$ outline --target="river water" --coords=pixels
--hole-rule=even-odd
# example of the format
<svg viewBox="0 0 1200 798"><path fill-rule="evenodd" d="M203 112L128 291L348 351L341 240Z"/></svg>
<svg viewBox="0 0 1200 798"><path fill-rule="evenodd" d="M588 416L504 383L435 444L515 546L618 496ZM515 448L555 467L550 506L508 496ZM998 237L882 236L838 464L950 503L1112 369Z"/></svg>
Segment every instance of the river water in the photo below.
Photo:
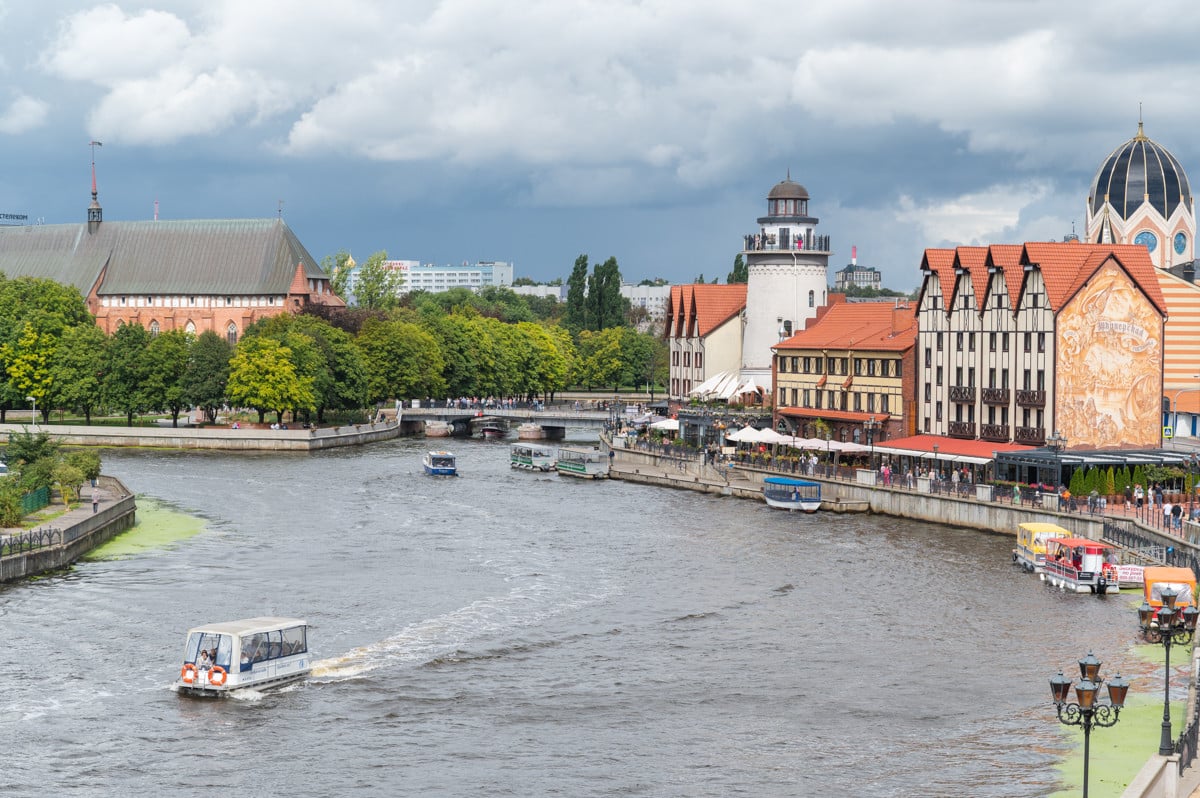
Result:
<svg viewBox="0 0 1200 798"><path fill-rule="evenodd" d="M838 796L1041 796L1054 791L1063 743L1049 700L1048 678L1094 648L1109 674L1129 657L1135 622L1127 599L1063 596L1009 565L1012 539L878 516L787 514L754 502L607 481L595 483L509 470L506 444L456 440L460 477L426 478L419 467L425 441L403 440L305 456L108 450L104 468L138 493L206 519L200 534L126 558L83 562L69 572L2 588L1 790L5 795ZM173 692L185 629L205 622L274 614L306 617L317 668L310 682L224 702L184 698Z"/></svg>

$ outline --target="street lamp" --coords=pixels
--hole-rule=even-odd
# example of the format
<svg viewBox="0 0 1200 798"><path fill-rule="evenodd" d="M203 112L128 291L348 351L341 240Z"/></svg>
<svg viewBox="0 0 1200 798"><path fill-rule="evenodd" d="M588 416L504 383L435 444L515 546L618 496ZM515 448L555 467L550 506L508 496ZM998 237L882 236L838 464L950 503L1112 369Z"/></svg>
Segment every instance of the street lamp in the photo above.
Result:
<svg viewBox="0 0 1200 798"><path fill-rule="evenodd" d="M1090 748L1090 733L1093 726L1110 727L1116 724L1129 687L1129 682L1118 675L1108 683L1109 704L1098 704L1096 699L1104 680L1098 675L1101 663L1090 651L1086 658L1079 661L1081 680L1075 687L1076 702L1068 702L1072 681L1060 672L1049 680L1058 720L1065 725L1083 727L1085 741L1084 750L1083 798L1087 798Z"/></svg>
<svg viewBox="0 0 1200 798"><path fill-rule="evenodd" d="M33 395L26 396L27 401L31 402L31 423L35 431L37 426L36 413L36 399Z"/></svg>
<svg viewBox="0 0 1200 798"><path fill-rule="evenodd" d="M1055 472L1054 486L1056 487L1062 483L1062 467L1059 454L1067 445L1068 439L1064 436L1056 429L1046 440L1047 445L1055 452L1055 464L1054 468Z"/></svg>
<svg viewBox="0 0 1200 798"><path fill-rule="evenodd" d="M869 456L870 468L874 471L873 446L873 438L875 429L880 425L873 414L863 424L866 434L869 447Z"/></svg>
<svg viewBox="0 0 1200 798"><path fill-rule="evenodd" d="M1163 756L1169 756L1174 752L1169 707L1170 665L1170 649L1173 644L1187 644L1192 640L1200 613L1193 603L1181 610L1175 608L1179 593L1169 587L1160 593L1162 604L1157 610L1145 600L1138 610L1139 625L1147 642L1163 644L1165 653L1164 710L1159 752Z"/></svg>

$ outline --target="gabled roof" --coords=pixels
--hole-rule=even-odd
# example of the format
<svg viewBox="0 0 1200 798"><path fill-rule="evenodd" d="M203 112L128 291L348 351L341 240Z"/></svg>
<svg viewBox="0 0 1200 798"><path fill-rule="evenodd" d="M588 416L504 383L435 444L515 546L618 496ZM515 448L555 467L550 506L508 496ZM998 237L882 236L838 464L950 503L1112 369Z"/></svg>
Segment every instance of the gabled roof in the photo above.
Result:
<svg viewBox="0 0 1200 798"><path fill-rule="evenodd" d="M978 311L983 309L989 281L988 268L988 247L959 247L956 251L955 261L957 266L967 271L971 278L975 296L974 308Z"/></svg>
<svg viewBox="0 0 1200 798"><path fill-rule="evenodd" d="M988 247L988 265L1002 270L1006 287L1009 295L1009 307L1015 309L1018 305L1023 283L1024 274L1021 260L1023 249L1022 245L1010 245L999 244Z"/></svg>
<svg viewBox="0 0 1200 798"><path fill-rule="evenodd" d="M917 332L915 321L915 306L896 306L890 303L848 303L829 306L828 310L801 331L771 348L777 351L788 349L853 349L861 351L905 351L914 344Z"/></svg>
<svg viewBox="0 0 1200 798"><path fill-rule="evenodd" d="M305 278L328 279L315 259L281 219L104 222L91 234L86 223L0 228L0 269L9 277L28 276L48 278L77 287L86 296L103 273L103 284L97 287L98 295L174 293L287 295L300 268Z"/></svg>
<svg viewBox="0 0 1200 798"><path fill-rule="evenodd" d="M1021 263L1037 265L1046 285L1048 304L1057 313L1110 258L1115 259L1161 313L1167 316L1167 308L1148 250L1140 245L1086 244L1077 242L1031 242L1024 245Z"/></svg>
<svg viewBox="0 0 1200 798"><path fill-rule="evenodd" d="M921 265L921 270L935 273L938 277L943 298L943 308L947 313L952 307L952 300L955 283L954 263L956 250L952 249L931 249L925 249Z"/></svg>
<svg viewBox="0 0 1200 798"><path fill-rule="evenodd" d="M689 284L672 286L667 307L667 337L704 337L734 317L745 309L747 286L743 284L720 285L714 284Z"/></svg>

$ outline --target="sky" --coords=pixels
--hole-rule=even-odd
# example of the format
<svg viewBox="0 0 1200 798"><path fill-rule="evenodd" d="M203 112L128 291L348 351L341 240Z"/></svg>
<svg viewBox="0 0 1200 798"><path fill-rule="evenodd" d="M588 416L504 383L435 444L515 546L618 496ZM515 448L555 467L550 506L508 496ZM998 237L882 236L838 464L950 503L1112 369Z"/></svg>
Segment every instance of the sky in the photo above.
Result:
<svg viewBox="0 0 1200 798"><path fill-rule="evenodd" d="M755 231L771 187L789 175L807 188L820 233L831 235L830 272L848 264L855 245L859 264L880 269L887 288L913 290L925 247L1055 240L1083 227L1087 192L1103 158L1135 134L1140 112L1147 132L1200 180L1199 13L1182 0L1137 4L1092 0L758 1L744 5L723 0L343 0L225 0L94 3L0 0L0 211L51 224L86 221L93 151L105 220L171 219L283 217L317 260L345 248L360 262L373 253L439 264L495 260L513 262L516 275L543 281L566 277L581 253L595 263L615 256L626 281L726 279L745 234Z"/></svg>

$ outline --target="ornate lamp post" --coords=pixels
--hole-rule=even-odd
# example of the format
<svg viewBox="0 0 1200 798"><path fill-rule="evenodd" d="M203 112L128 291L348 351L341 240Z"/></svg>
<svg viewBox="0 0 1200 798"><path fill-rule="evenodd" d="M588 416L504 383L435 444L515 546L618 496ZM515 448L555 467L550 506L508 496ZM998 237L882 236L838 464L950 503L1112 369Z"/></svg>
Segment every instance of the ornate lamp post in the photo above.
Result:
<svg viewBox="0 0 1200 798"><path fill-rule="evenodd" d="M1047 445L1055 452L1055 477L1054 486L1055 488L1062 483L1062 468L1059 454L1067 445L1068 439L1056 429L1046 440Z"/></svg>
<svg viewBox="0 0 1200 798"><path fill-rule="evenodd" d="M1161 592L1162 607L1157 610L1145 601L1138 610L1139 625L1147 642L1163 644L1165 654L1164 707L1159 755L1168 756L1174 752L1169 704L1170 670L1170 652L1172 644L1186 644L1192 640L1200 613L1193 603L1182 610L1175 608L1179 593L1169 588Z"/></svg>
<svg viewBox="0 0 1200 798"><path fill-rule="evenodd" d="M873 444L874 432L878 427L880 423L876 419L873 414L867 420L863 422L863 426L866 433L867 440L869 447L869 467L874 471Z"/></svg>
<svg viewBox="0 0 1200 798"><path fill-rule="evenodd" d="M1090 733L1093 726L1110 727L1117 723L1130 683L1119 675L1108 682L1109 704L1101 704L1096 701L1103 679L1098 675L1102 663L1090 652L1085 658L1078 662L1082 680L1075 686L1076 702L1068 702L1072 681L1060 672L1049 680L1058 720L1065 725L1083 727L1085 741L1084 750L1083 798L1087 798L1088 788L1090 745Z"/></svg>

